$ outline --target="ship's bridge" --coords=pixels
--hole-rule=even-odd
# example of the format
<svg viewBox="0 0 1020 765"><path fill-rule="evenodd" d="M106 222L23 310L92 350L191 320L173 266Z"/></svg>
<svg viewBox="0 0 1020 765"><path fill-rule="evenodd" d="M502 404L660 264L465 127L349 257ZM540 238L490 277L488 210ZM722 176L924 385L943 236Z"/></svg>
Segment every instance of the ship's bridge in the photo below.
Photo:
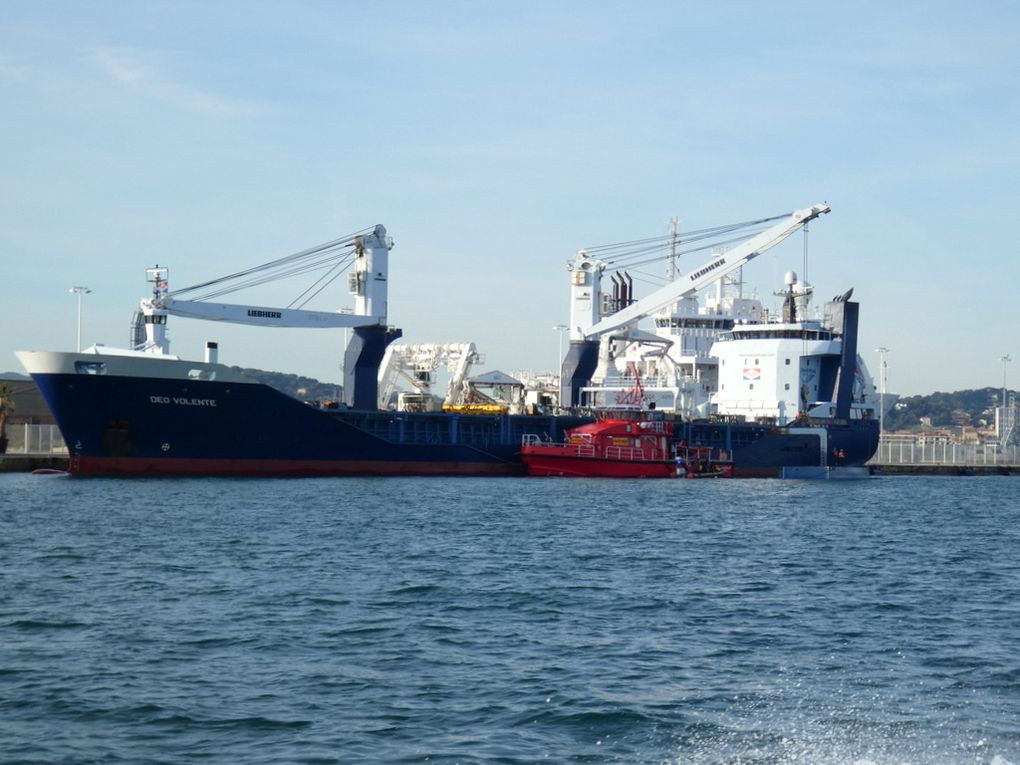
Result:
<svg viewBox="0 0 1020 765"><path fill-rule="evenodd" d="M719 341L778 339L793 339L809 341L830 341L839 337L838 333L824 328L819 325L815 326L800 324L782 324L766 325L756 324L754 325L736 325L728 332L719 336Z"/></svg>

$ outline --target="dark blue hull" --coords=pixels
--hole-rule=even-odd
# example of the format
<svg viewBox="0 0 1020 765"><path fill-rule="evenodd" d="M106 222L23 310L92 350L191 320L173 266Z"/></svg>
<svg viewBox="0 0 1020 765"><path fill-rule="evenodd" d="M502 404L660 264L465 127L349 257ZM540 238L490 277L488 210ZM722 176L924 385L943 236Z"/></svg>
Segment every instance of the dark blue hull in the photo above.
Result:
<svg viewBox="0 0 1020 765"><path fill-rule="evenodd" d="M499 475L525 473L518 454L524 433L546 434L555 439L563 438L566 429L586 421L578 417L485 415L332 410L307 405L264 385L150 378L79 375L38 375L34 376L57 421L71 454L71 472L86 474L163 474L268 475L416 474Z"/></svg>
<svg viewBox="0 0 1020 765"><path fill-rule="evenodd" d="M262 384L105 375L35 374L35 378L56 419L70 450L70 472L88 475L522 475L526 472L519 453L525 433L562 441L567 430L591 419L569 416L494 415L338 410L307 405ZM776 476L781 466L822 465L822 439L815 433L792 433L784 429L750 424L683 422L677 437L692 445L716 446L732 453L737 476ZM827 449L844 449L847 464L863 464L877 449L877 423L864 421L826 427Z"/></svg>
<svg viewBox="0 0 1020 765"><path fill-rule="evenodd" d="M710 446L732 455L735 477L777 477L783 467L862 466L874 455L878 447L880 433L878 420L826 420L786 427L780 427L750 423L731 423L704 421L687 422L678 427L676 438L691 446Z"/></svg>

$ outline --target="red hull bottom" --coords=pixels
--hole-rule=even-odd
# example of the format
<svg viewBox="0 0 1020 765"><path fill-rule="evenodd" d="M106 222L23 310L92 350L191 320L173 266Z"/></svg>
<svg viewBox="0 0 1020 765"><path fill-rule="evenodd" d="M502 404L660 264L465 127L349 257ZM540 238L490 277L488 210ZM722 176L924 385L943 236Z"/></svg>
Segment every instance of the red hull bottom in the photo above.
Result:
<svg viewBox="0 0 1020 765"><path fill-rule="evenodd" d="M518 463L482 462L431 462L268 460L145 458L108 458L71 456L69 470L71 474L85 476L134 476L279 477L378 476L519 476L526 474L524 466Z"/></svg>

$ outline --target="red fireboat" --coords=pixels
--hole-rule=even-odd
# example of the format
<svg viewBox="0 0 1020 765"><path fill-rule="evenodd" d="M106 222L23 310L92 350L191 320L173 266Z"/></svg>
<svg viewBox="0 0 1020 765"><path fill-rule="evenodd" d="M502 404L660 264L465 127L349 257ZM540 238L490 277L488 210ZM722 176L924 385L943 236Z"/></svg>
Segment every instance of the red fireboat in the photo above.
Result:
<svg viewBox="0 0 1020 765"><path fill-rule="evenodd" d="M674 478L680 476L691 478L733 477L733 462L726 459L726 455L711 447L679 445L673 445L674 424L644 408L644 395L636 365L632 363L634 388L619 397L617 402L622 408L604 412L596 422L568 430L565 443L557 443L530 434L523 437L521 456L531 476L619 477L624 478Z"/></svg>
<svg viewBox="0 0 1020 765"><path fill-rule="evenodd" d="M626 478L696 478L733 477L733 461L726 459L727 455L709 447L679 445L675 447L672 442L673 423L659 420L622 419L613 417L568 430L566 443L546 441L535 435L526 435L522 443L521 456L531 476L617 477Z"/></svg>
<svg viewBox="0 0 1020 765"><path fill-rule="evenodd" d="M672 444L673 424L664 421L607 418L569 430L565 444L545 441L534 435L525 436L521 451L522 459L528 467L529 475L540 476L628 477L669 478L677 476L677 464Z"/></svg>

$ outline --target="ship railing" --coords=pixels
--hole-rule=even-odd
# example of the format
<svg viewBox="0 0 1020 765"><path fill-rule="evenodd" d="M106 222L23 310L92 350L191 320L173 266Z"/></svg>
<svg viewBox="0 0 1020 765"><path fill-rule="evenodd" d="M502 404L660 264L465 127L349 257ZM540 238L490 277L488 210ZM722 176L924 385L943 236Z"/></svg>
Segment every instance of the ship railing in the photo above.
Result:
<svg viewBox="0 0 1020 765"><path fill-rule="evenodd" d="M652 449L652 450L635 447L610 446L605 449L605 457L612 460L629 461L656 460L666 459L666 455L659 450Z"/></svg>
<svg viewBox="0 0 1020 765"><path fill-rule="evenodd" d="M596 457L617 461L663 460L670 458L669 454L659 449L652 449L629 446L605 446L599 452L593 444L584 442L560 443L550 441L534 434L523 434L522 439L522 445L540 445L555 446L563 456L568 456L592 458Z"/></svg>
<svg viewBox="0 0 1020 765"><path fill-rule="evenodd" d="M595 447L588 443L569 443L561 444L545 442L548 446L554 446L562 449L565 456L588 457L592 457L596 456L596 452Z"/></svg>
<svg viewBox="0 0 1020 765"><path fill-rule="evenodd" d="M13 454L67 454L68 450L57 425L23 423L7 426L8 445L7 452Z"/></svg>

